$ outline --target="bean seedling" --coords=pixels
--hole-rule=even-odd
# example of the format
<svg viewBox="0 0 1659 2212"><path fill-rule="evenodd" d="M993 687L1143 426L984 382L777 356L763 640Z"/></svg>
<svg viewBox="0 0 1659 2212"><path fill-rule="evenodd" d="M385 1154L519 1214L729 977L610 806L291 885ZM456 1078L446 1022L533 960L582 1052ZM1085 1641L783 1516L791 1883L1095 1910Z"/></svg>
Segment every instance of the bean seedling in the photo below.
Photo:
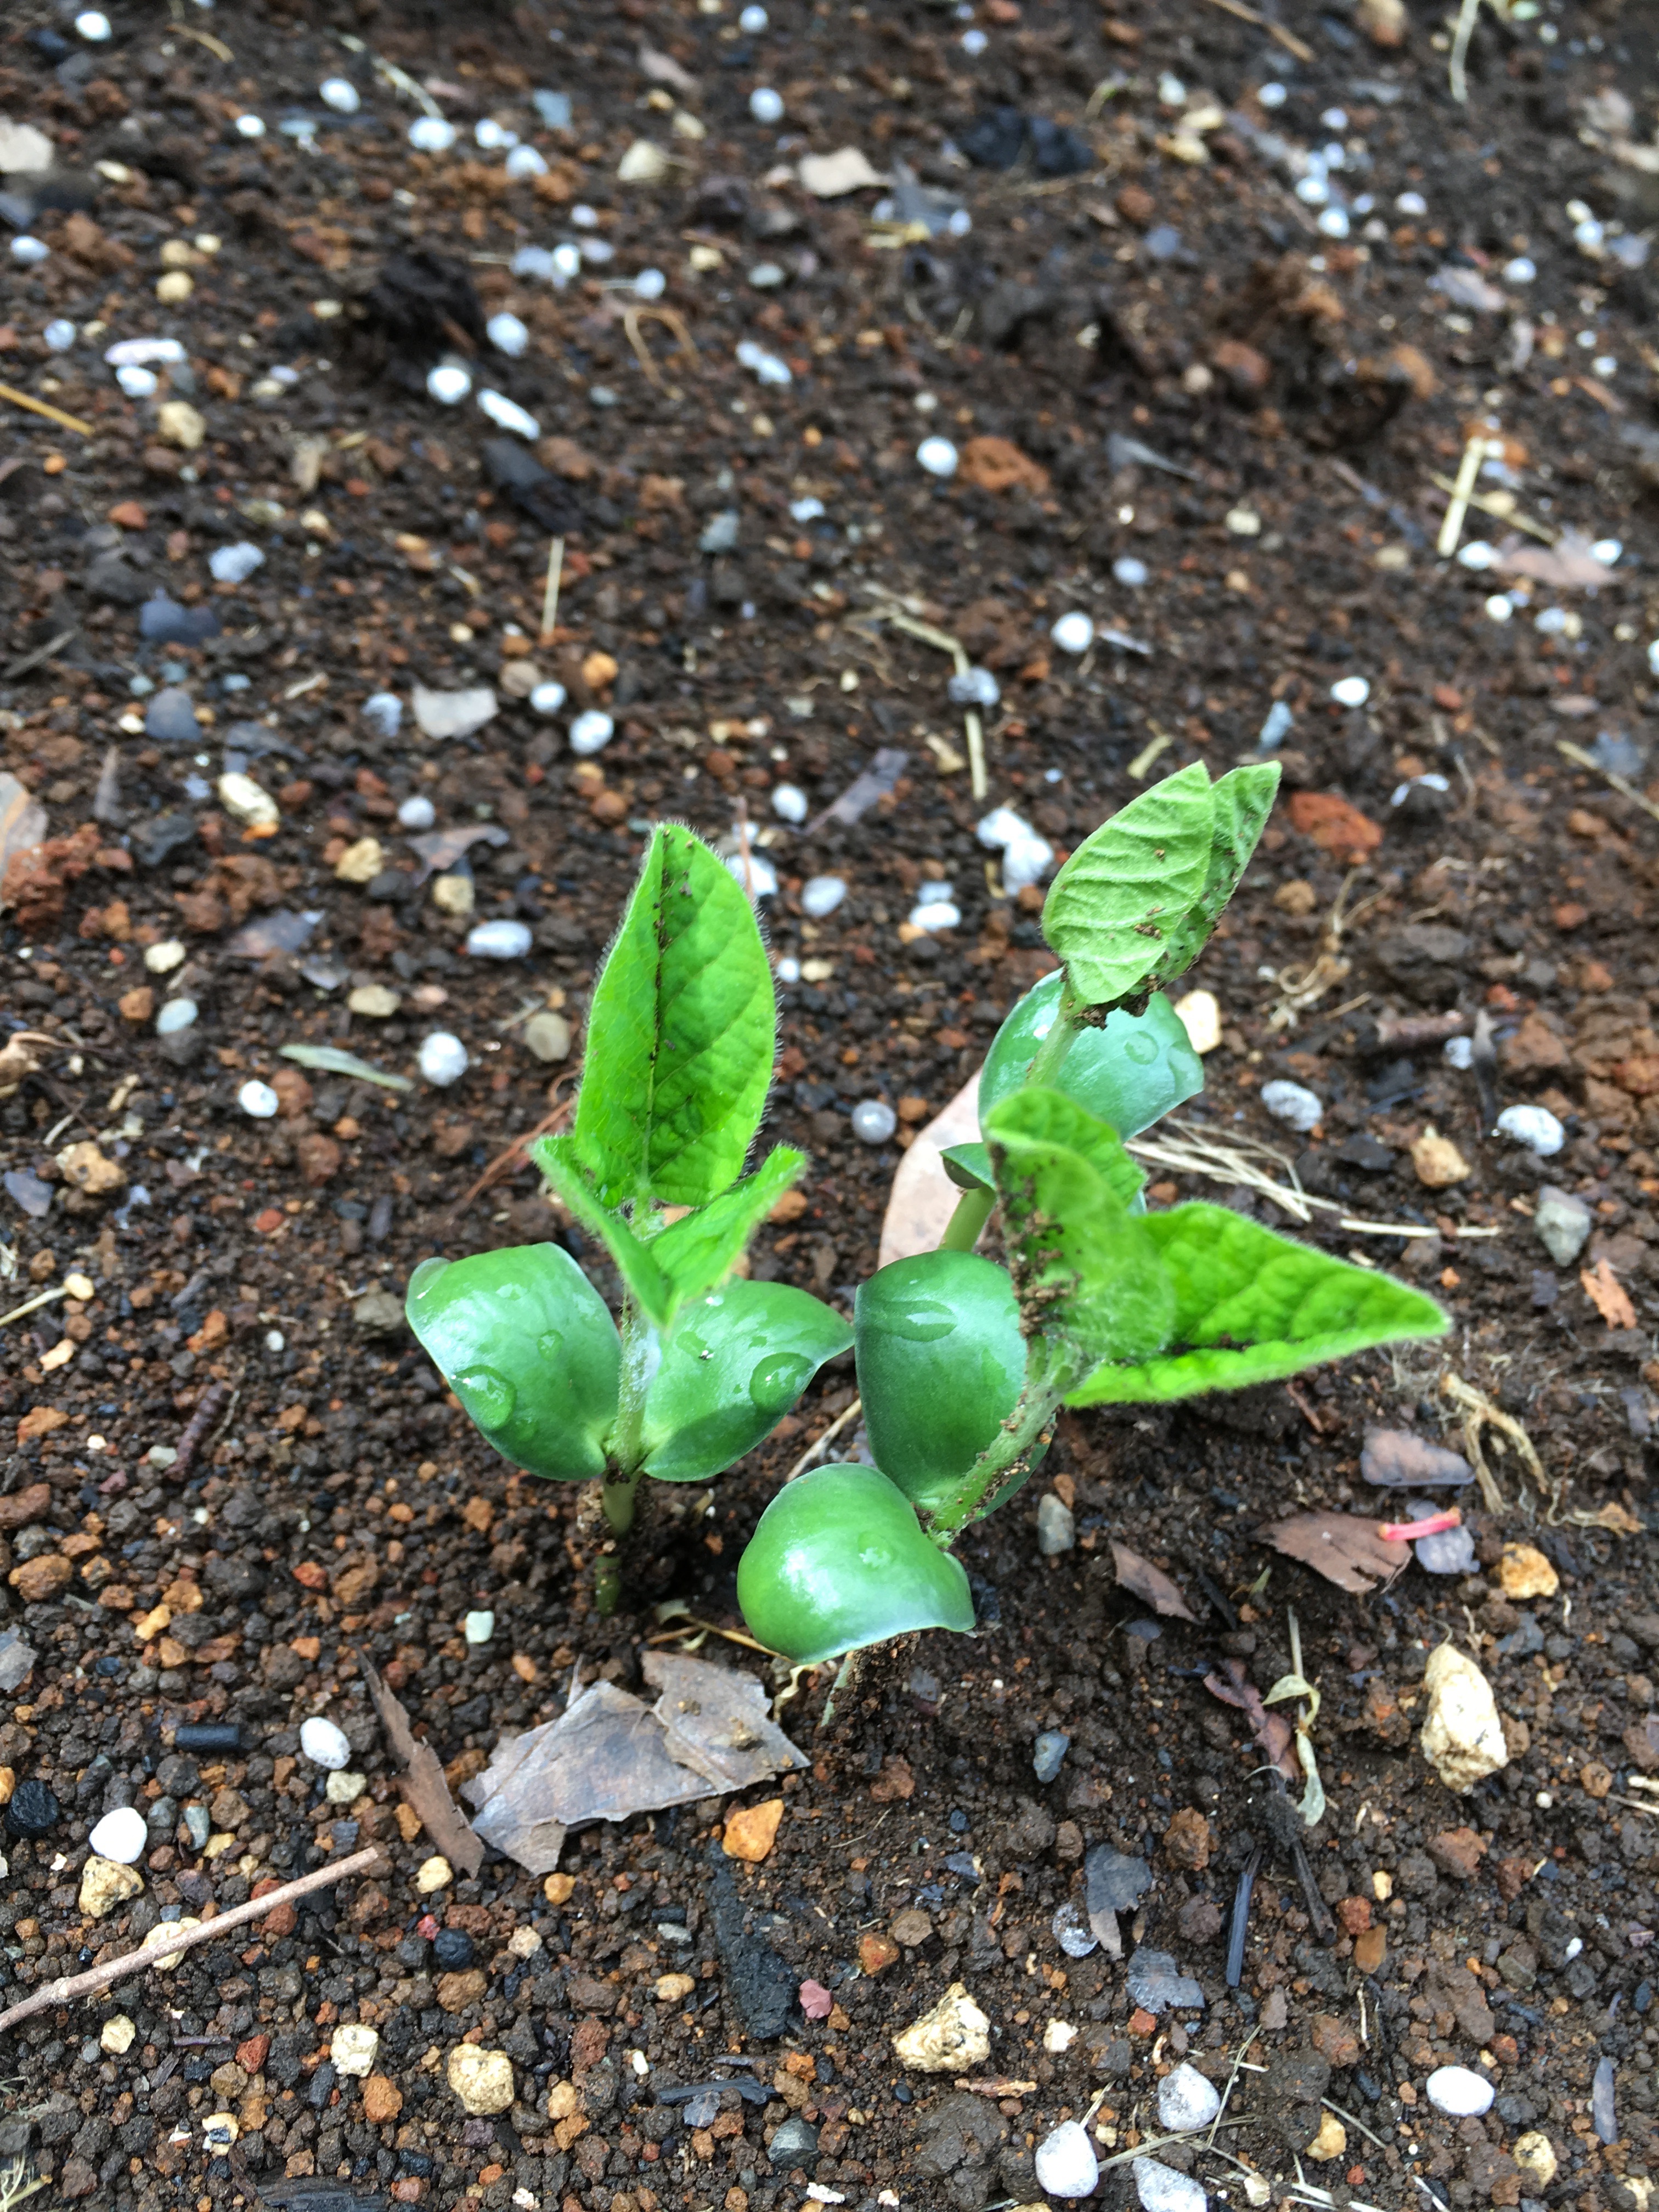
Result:
<svg viewBox="0 0 1659 2212"><path fill-rule="evenodd" d="M883 1267L856 1292L853 1328L817 1297L738 1272L750 1238L807 1162L782 1145L744 1172L763 1115L775 1049L771 969L750 901L731 872L687 829L659 826L592 1000L583 1078L569 1133L538 1142L532 1156L578 1225L609 1251L623 1285L618 1320L564 1248L551 1243L421 1265L408 1286L410 1322L471 1418L504 1457L551 1480L595 1480L616 1539L631 1528L640 1478L705 1483L764 1440L824 1363L854 1344L872 1464L828 1463L788 1484L768 1504L738 1568L738 1597L756 1638L799 1663L829 1659L919 1628L974 1626L968 1578L951 1550L964 1528L1012 1498L1045 1452L1060 1407L1169 1401L1282 1378L1369 1346L1443 1333L1448 1322L1432 1300L1388 1277L1286 1239L1229 1208L1194 1202L1149 1212L1127 1141L1202 1090L1203 1069L1164 991L1195 960L1240 878L1273 802L1277 766L1247 764L1215 781L1196 763L1143 793L1097 830L1054 877L1043 908L1043 933L1060 965L1015 1006L994 1042L981 1081L981 1140L945 1154L961 1198L939 1249ZM997 1212L1002 1261L975 1249ZM600 1601L620 1595L613 1553Z"/></svg>

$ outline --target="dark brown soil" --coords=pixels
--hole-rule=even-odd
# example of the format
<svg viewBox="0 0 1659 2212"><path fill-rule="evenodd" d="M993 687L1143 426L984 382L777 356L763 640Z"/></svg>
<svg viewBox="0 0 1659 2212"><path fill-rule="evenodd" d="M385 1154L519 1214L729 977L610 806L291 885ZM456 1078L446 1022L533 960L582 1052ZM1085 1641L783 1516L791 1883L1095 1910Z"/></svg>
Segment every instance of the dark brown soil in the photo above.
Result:
<svg viewBox="0 0 1659 2212"><path fill-rule="evenodd" d="M1657 1591L1647 1545L1659 1237L1650 641L1658 617L1650 276L1617 256L1652 216L1653 23L1634 3L1481 15L1458 108L1434 11L1408 12L1403 45L1372 46L1375 10L1285 9L1308 63L1210 0L984 0L976 60L950 11L781 1L750 39L735 14L625 0L617 11L357 6L353 35L418 79L467 135L445 156L411 152L413 109L323 24L343 11L117 4L104 46L54 68L43 0L13 7L0 43L0 108L53 137L77 183L18 212L53 252L8 287L4 380L92 434L7 408L5 763L49 811L4 924L11 1029L46 1039L7 1084L4 1308L75 1272L93 1279L9 1325L8 1625L37 1655L0 1721L0 1759L57 1794L58 1819L0 1881L0 1996L136 1941L159 1920L238 1901L372 1837L396 1870L12 2035L1 2142L51 2177L52 2202L407 2203L561 2212L1028 2204L1049 2130L1098 2102L1103 2157L1157 2133L1157 2078L1183 2052L1224 2086L1235 2061L1226 2143L1280 2197L1301 2171L1340 2203L1643 2211L1659 2160L1645 1956L1659 1914ZM603 1620L590 1605L591 1534L574 1493L520 1480L492 1458L395 1316L413 1264L431 1252L574 1234L525 1170L484 1171L569 1092L521 1018L561 1006L579 1037L586 995L650 822L683 814L713 838L802 786L816 815L888 745L908 755L889 797L853 826L778 829L779 954L810 977L783 994L776 1130L816 1156L807 1212L763 1236L756 1272L844 1300L872 1265L896 1152L851 1136L860 1098L885 1097L908 1131L954 1093L1045 962L1032 896L1005 901L973 829L988 805L1019 809L1060 850L1141 787L1136 778L1248 756L1274 699L1291 709L1285 798L1241 896L1192 981L1220 1001L1204 1107L1212 1138L1253 1139L1293 1158L1303 1185L1334 1200L1304 1233L1439 1287L1456 1330L1441 1347L1357 1360L1291 1390L1116 1419L1070 1416L1039 1482L965 1545L982 1626L878 1655L826 1730L826 1671L781 1708L813 1765L735 1892L717 1804L572 1839L545 1893L498 1858L428 1899L356 1654L368 1652L455 1779L573 1679L636 1681L648 1610ZM1471 1518L1481 1569L1351 1598L1258 1541L1289 1509L1395 1504L1360 1481L1366 1430L1458 1441L1454 1375L1521 1423L1545 1471L1493 1457L1507 1505ZM736 1626L735 1563L791 1459L851 1401L851 1369L824 1379L754 1461L655 1522L636 1582ZM1625 550L1598 589L1534 586L1504 623L1486 609L1504 576L1436 559L1447 481L1483 422L1506 441L1483 482L1547 532ZM1265 1692L1290 1666L1289 1608L1323 1696L1306 1896L1245 1717L1205 1687L1226 1659ZM1174 1957L1206 2000L1158 2020L1137 2011L1122 1965L1059 1946L1087 1849L1145 1856L1157 1881L1122 1932ZM1510 1762L1466 1797L1435 1780L1416 1743L1426 1655L1449 1635L1493 1680ZM567 537L556 641L532 655L571 704L552 721L504 694L475 735L428 742L406 712L415 684L496 684L538 630L550 531ZM861 146L879 168L900 158L972 217L966 237L892 239L877 196L811 201L775 164ZM416 882L397 807L425 793L471 853L475 918L528 922L528 959L499 968ZM890 2041L960 1980L991 2021L997 2096L904 2071ZM1009 103L1085 133L1083 173L971 167L951 154L984 106ZM474 1066L453 1091L306 1082L278 1048L329 1042L411 1073L421 1039L453 1029ZM901 603L994 669L988 793L976 802L939 651L878 619ZM537 416L544 475L507 477L471 403L450 411L423 377L445 348ZM135 1802L154 1813L143 1896L94 1922L77 1902L91 1824ZM748 1960L721 1902L834 1996L759 2038L742 2005ZM1497 1097L1425 1048L1387 1042L1387 1020L1485 1012L1497 1039ZM248 771L277 797L273 837L246 840L215 794L232 722L264 726ZM1295 197L1268 137L1344 146L1346 240ZM468 2120L446 2083L453 2046L507 2052L518 2100ZM100 357L118 338L183 339L186 373L129 400ZM346 1728L364 1795L328 1805L296 1732L326 1711ZM703 2126L664 2092L735 2059L772 2093ZM1201 1618L1151 1620L1115 1577L1114 1539L1166 1567ZM564 290L511 274L519 246L594 234L616 252ZM1551 1263L1531 1225L1541 1184L1588 1200L1596 1225L1581 1260ZM1551 1160L1486 1134L1492 1106L1538 1101L1563 1121ZM326 2057L333 2026L378 2027L380 2111ZM143 641L138 611L159 587L218 629L197 645ZM1151 649L1073 660L1048 631L1068 607ZM1426 2100L1436 2065L1488 2075L1485 2119L1454 2121ZM158 687L182 686L203 719L196 748L137 727ZM1536 1546L1559 1594L1511 1601L1495 1573L1505 1542ZM1311 1138L1291 1139L1261 1109L1277 1077L1325 1103ZM952 883L962 926L901 935L917 885ZM489 115L548 164L516 185L471 125ZM1224 1973L1237 1878L1261 1848L1240 1982ZM1069 1488L1076 1548L1039 1557L1036 1514ZM662 270L674 326L600 279ZM530 326L517 362L479 354L481 312ZM1468 1173L1426 1188L1413 1156L1432 1129ZM241 585L215 585L208 560L245 538L265 554ZM1349 2118L1340 2155L1309 2162L1322 2093ZM1165 2149L1234 2205L1244 2179L1212 2155ZM573 763L571 712L604 707L617 734ZM212 1390L216 1426L193 1462L161 1465ZM1155 1196L1267 1197L1164 1168ZM153 1014L182 984L201 1013L165 1048ZM660 182L617 172L644 137L673 156ZM811 924L804 879L840 873L845 903ZM238 1748L185 1752L174 1732L234 1722ZM964 465L947 485L914 452L948 433ZM257 1123L244 1083L282 1077L284 1115ZM203 442L169 443L157 406L186 398ZM749 338L788 364L786 388L734 358ZM319 917L302 950L238 934ZM405 701L402 733L368 726L372 692ZM339 879L352 844L384 848L367 884ZM363 95L343 120L316 97L347 73ZM573 127L545 128L541 87L568 91ZM234 2162L204 2142L218 2112L237 2118ZM1057 1779L1040 1784L1033 1747L1069 1737ZM1598 2063L1613 2069L1613 2122L1590 2112ZM187 966L154 975L145 951L177 936ZM77 1188L88 1144L121 1187ZM183 260L190 296L158 305L157 277ZM396 994L390 1018L351 1013L348 994ZM1131 2166L1109 2168L1102 2201L1134 2202ZM1559 2177L1510 2154L1542 2131ZM1599 258L1574 240L1583 214L1608 226ZM123 2055L99 2048L118 2012L137 2025ZM490 1642L469 1647L463 1617L493 1611Z"/></svg>

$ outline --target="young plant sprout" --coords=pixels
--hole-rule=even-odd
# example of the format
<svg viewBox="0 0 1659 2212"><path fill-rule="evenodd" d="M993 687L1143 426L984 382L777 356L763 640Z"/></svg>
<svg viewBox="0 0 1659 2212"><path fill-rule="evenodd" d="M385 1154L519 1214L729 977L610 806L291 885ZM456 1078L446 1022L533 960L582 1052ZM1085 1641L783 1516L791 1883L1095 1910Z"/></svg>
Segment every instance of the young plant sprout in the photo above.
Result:
<svg viewBox="0 0 1659 2212"><path fill-rule="evenodd" d="M857 1291L854 1328L810 1294L736 1272L752 1233L807 1164L781 1146L744 1174L772 1079L775 1013L770 968L749 900L723 864L688 829L659 827L592 1000L584 1075L570 1131L532 1148L543 1173L583 1230L604 1242L623 1279L618 1320L563 1248L549 1243L421 1265L408 1287L410 1325L478 1427L510 1462L552 1480L598 1480L609 1526L620 1539L632 1524L640 1477L704 1483L763 1441L825 1361L853 1345L873 1465L828 1463L785 1486L767 1507L738 1568L738 1597L755 1637L798 1662L821 1662L916 1629L974 1626L968 1580L951 1548L964 1528L1010 1499L1043 1455L1060 1406L1162 1401L1279 1379L1366 1347L1443 1333L1447 1317L1419 1291L1275 1234L1228 1208L1195 1202L1149 1212L1127 1142L1203 1088L1202 1066L1164 991L1195 960L1239 879L1273 805L1278 767L1244 765L1214 783L1197 763L1142 794L1097 830L1061 868L1046 898L1042 929L1060 965L1015 1006L993 1044L980 1085L981 1139L945 1156L962 1196L939 1250L884 1267ZM975 1249L1000 1209L1001 1261ZM601 1600L620 1593L613 1559Z"/></svg>

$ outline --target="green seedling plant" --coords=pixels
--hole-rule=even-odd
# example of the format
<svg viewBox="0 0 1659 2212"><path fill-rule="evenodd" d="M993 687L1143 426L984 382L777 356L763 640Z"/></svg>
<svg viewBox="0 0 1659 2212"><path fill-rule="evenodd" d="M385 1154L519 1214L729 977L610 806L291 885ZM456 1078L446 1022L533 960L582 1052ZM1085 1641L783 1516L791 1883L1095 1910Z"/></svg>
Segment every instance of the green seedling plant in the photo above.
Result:
<svg viewBox="0 0 1659 2212"><path fill-rule="evenodd" d="M617 1540L631 1527L640 1478L705 1483L764 1439L825 1362L853 1345L872 1464L830 1462L787 1484L767 1506L738 1567L738 1598L754 1636L799 1664L829 1660L924 1627L973 1628L969 1578L952 1549L969 1527L1012 1498L1045 1453L1060 1407L1170 1401L1279 1379L1367 1347L1443 1333L1447 1319L1432 1300L1388 1277L1293 1242L1225 1207L1194 1202L1150 1212L1127 1142L1203 1089L1203 1068L1165 992L1197 957L1237 885L1273 805L1278 768L1249 763L1215 781L1196 763L1140 795L1097 829L1055 875L1043 908L1043 933L1060 965L1014 1006L993 1043L980 1084L981 1139L945 1155L961 1197L939 1249L884 1267L857 1290L853 1327L805 1291L746 1279L739 1265L752 1234L807 1164L782 1145L749 1168L773 1073L776 1014L769 963L750 901L724 865L687 829L659 827L592 1000L583 1077L570 1129L532 1148L554 1193L615 1262L623 1291L617 1320L571 1255L552 1243L421 1266L409 1285L410 1324L472 1419L506 1458L551 1480L595 1480ZM997 1213L1002 1259L975 1249ZM619 1595L614 1565L601 1601Z"/></svg>

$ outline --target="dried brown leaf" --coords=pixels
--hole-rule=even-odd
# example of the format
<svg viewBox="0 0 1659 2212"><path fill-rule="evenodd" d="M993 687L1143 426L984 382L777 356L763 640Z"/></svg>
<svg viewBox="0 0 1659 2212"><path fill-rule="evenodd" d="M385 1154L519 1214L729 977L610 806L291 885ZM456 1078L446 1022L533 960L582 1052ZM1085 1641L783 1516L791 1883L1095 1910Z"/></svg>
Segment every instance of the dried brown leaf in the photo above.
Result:
<svg viewBox="0 0 1659 2212"><path fill-rule="evenodd" d="M1607 1258L1602 1256L1593 1268L1582 1269L1579 1279L1585 1292L1609 1328L1621 1329L1634 1328L1638 1324L1638 1316L1630 1297L1617 1279Z"/></svg>
<svg viewBox="0 0 1659 2212"><path fill-rule="evenodd" d="M1170 1577L1141 1556L1114 1540L1111 1545L1117 1583L1153 1606L1158 1614L1196 1623L1197 1616L1192 1612L1180 1589Z"/></svg>
<svg viewBox="0 0 1659 2212"><path fill-rule="evenodd" d="M1205 1686L1216 1698L1246 1714L1255 1739L1288 1781L1300 1782L1301 1771L1293 1747L1293 1730L1288 1720L1267 1708L1255 1684L1249 1680L1243 1661L1234 1657L1224 1662L1224 1675L1211 1674L1205 1678Z"/></svg>
<svg viewBox="0 0 1659 2212"><path fill-rule="evenodd" d="M389 1742L404 1770L398 1778L401 1790L440 1853L468 1875L476 1875L483 1863L483 1845L453 1802L438 1754L414 1737L405 1708L384 1682L367 1655L358 1651L358 1662Z"/></svg>
<svg viewBox="0 0 1659 2212"><path fill-rule="evenodd" d="M1318 1509L1289 1517L1259 1531L1260 1538L1280 1552L1310 1566L1337 1586L1353 1594L1367 1595L1380 1583L1389 1581L1412 1558L1410 1544L1382 1540L1373 1520Z"/></svg>

